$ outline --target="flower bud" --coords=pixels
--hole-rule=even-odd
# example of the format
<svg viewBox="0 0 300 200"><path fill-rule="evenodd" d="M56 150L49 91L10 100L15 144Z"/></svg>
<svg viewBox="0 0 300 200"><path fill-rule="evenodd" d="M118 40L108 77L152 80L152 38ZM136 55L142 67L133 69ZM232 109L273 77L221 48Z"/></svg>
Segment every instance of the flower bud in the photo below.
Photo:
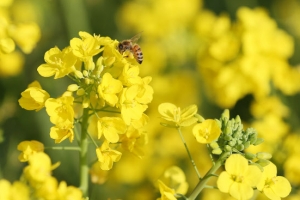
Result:
<svg viewBox="0 0 300 200"><path fill-rule="evenodd" d="M245 158L247 158L248 160L252 160L257 157L256 156L256 155L249 152L246 152L245 154Z"/></svg>
<svg viewBox="0 0 300 200"><path fill-rule="evenodd" d="M226 152L231 152L232 151L232 147L228 145L224 145L226 146L224 148Z"/></svg>
<svg viewBox="0 0 300 200"><path fill-rule="evenodd" d="M244 145L242 144L238 144L240 145L237 145L236 149L239 151L243 151L244 149Z"/></svg>
<svg viewBox="0 0 300 200"><path fill-rule="evenodd" d="M259 160L260 159L268 160L272 158L272 154L265 152L258 152L257 154L256 152L256 156Z"/></svg>
<svg viewBox="0 0 300 200"><path fill-rule="evenodd" d="M252 144L255 145L255 146L260 144L264 142L264 139L262 138L257 138L255 142Z"/></svg>
<svg viewBox="0 0 300 200"><path fill-rule="evenodd" d="M228 119L229 121L230 115L230 114L228 109L225 109L222 114L221 117L222 118Z"/></svg>
<svg viewBox="0 0 300 200"><path fill-rule="evenodd" d="M73 92L78 90L79 86L76 84L72 84L68 86L67 90Z"/></svg>
<svg viewBox="0 0 300 200"><path fill-rule="evenodd" d="M85 95L85 90L83 88L79 88L81 89L78 89L76 93L78 96L82 96Z"/></svg>
<svg viewBox="0 0 300 200"><path fill-rule="evenodd" d="M263 167L267 166L270 162L270 161L262 159L259 159L259 160L254 163L256 163Z"/></svg>
<svg viewBox="0 0 300 200"><path fill-rule="evenodd" d="M212 149L216 149L220 147L219 146L218 143L214 141L215 142L212 142L209 144Z"/></svg>
<svg viewBox="0 0 300 200"><path fill-rule="evenodd" d="M212 151L212 154L219 155L222 153L222 150L219 148L215 149Z"/></svg>

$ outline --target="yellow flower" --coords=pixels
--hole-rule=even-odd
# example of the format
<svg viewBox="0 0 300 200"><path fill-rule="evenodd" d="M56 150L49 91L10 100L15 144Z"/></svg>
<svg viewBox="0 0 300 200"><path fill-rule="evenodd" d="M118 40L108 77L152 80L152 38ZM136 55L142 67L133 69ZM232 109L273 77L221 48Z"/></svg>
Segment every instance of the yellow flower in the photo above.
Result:
<svg viewBox="0 0 300 200"><path fill-rule="evenodd" d="M98 135L98 139L100 139L103 134L105 138L105 139L112 143L115 143L119 141L119 134L124 134L126 130L126 126L124 122L121 118L117 117L104 117L99 119L98 119L97 123Z"/></svg>
<svg viewBox="0 0 300 200"><path fill-rule="evenodd" d="M60 127L70 127L70 124L73 124L74 119L74 115L73 104L74 98L71 96L63 96L56 99L52 98L50 98L46 101L45 105L47 113L50 117L50 121L54 124L59 126Z"/></svg>
<svg viewBox="0 0 300 200"><path fill-rule="evenodd" d="M197 122L197 118L193 116L197 113L197 106L195 105L191 105L181 110L181 108L171 103L163 103L159 105L158 110L161 115L162 115L162 118L168 121L174 122L177 126L189 126Z"/></svg>
<svg viewBox="0 0 300 200"><path fill-rule="evenodd" d="M183 194L183 195L187 193L188 189L188 183L186 182L186 178L185 174L182 170L182 169L176 166L170 166L164 173L163 178L163 182L170 187L175 190L176 193Z"/></svg>
<svg viewBox="0 0 300 200"><path fill-rule="evenodd" d="M133 85L131 86L123 89L123 90L120 96L120 101L119 101L121 109L121 112L122 118L127 125L131 125L129 124L133 121L131 120L138 120L142 117L143 113L148 107L148 106L138 102L138 96L141 89L142 88L138 85Z"/></svg>
<svg viewBox="0 0 300 200"><path fill-rule="evenodd" d="M14 51L15 49L15 45L14 41L10 38L1 38L0 41L0 52L8 54L6 53L10 53Z"/></svg>
<svg viewBox="0 0 300 200"><path fill-rule="evenodd" d="M17 44L22 50L23 52L27 54L31 53L31 52L36 45L36 44L39 40L41 36L40 29L38 25L36 23L32 22L30 23L22 23L15 25L10 25L8 28L9 35L14 39Z"/></svg>
<svg viewBox="0 0 300 200"><path fill-rule="evenodd" d="M220 127L216 121L212 119L209 119L202 122L203 123L196 124L193 128L193 134L196 138L196 139L199 143L203 143L205 144L210 143L215 140L219 137L222 131L221 131Z"/></svg>
<svg viewBox="0 0 300 200"><path fill-rule="evenodd" d="M39 188L35 190L35 194L37 198L50 200L51 199L58 199L57 196L58 196L57 192L58 182L53 176L49 177L41 184L37 186Z"/></svg>
<svg viewBox="0 0 300 200"><path fill-rule="evenodd" d="M0 199L3 200L29 200L30 198L30 191L29 187L24 184L24 183L17 181L12 184L8 181L4 179L0 180Z"/></svg>
<svg viewBox="0 0 300 200"><path fill-rule="evenodd" d="M117 94L121 92L123 87L121 81L114 79L111 74L107 73L106 72L103 76L101 83L98 87L98 92L101 98L103 98L109 105L114 107L117 102L118 102L118 98Z"/></svg>
<svg viewBox="0 0 300 200"><path fill-rule="evenodd" d="M122 153L112 149L109 147L109 143L108 141L104 141L101 147L100 147L96 149L96 153L98 158L98 162L100 163L100 168L103 170L109 170L112 168L113 164L113 162L116 162L120 160Z"/></svg>
<svg viewBox="0 0 300 200"><path fill-rule="evenodd" d="M28 161L29 157L34 154L38 152L40 152L44 151L44 145L37 141L34 140L30 141L25 141L21 142L18 144L17 149L23 152L19 155L18 159L22 162L24 162Z"/></svg>
<svg viewBox="0 0 300 200"><path fill-rule="evenodd" d="M80 189L73 186L67 186L66 182L65 181L61 181L59 185L57 191L58 195L58 199L75 200L81 200L83 199L82 195L82 191Z"/></svg>
<svg viewBox="0 0 300 200"><path fill-rule="evenodd" d="M75 139L74 138L73 123L72 125L71 123L69 127L61 127L57 126L51 127L50 132L50 137L55 140L55 143L60 143L66 139L69 138L70 143L71 142Z"/></svg>
<svg viewBox="0 0 300 200"><path fill-rule="evenodd" d="M277 170L276 166L273 163L269 162L271 163L266 166L265 165L260 182L256 185L258 190L263 192L269 199L276 200L280 200L280 199L288 196L291 191L291 186L288 180L285 178L281 176L277 176Z"/></svg>
<svg viewBox="0 0 300 200"><path fill-rule="evenodd" d="M289 156L284 164L285 175L288 179L293 185L299 185L300 183L300 167L299 169L300 163L300 155L299 151L298 153L293 152L292 155ZM295 148L295 147L290 146L289 148ZM299 146L297 142L297 144L293 143L295 145ZM294 149L292 150L295 151Z"/></svg>
<svg viewBox="0 0 300 200"><path fill-rule="evenodd" d="M176 200L178 199L174 196L175 194L175 190L170 188L165 185L162 181L158 180L157 183L158 181L158 185L160 192L161 196L162 197L157 199L159 200Z"/></svg>
<svg viewBox="0 0 300 200"><path fill-rule="evenodd" d="M50 96L46 91L41 88L41 86L38 81L35 81L31 83L25 91L21 93L21 97L22 96L19 100L19 103L21 107L27 110L34 110L38 111L44 107L45 103L45 102Z"/></svg>
<svg viewBox="0 0 300 200"><path fill-rule="evenodd" d="M93 36L86 32L84 32L80 31L79 34L80 35L82 39L77 38L73 38L70 42L70 46L74 55L86 62L90 60L93 56L98 54L104 49L100 49L99 36Z"/></svg>
<svg viewBox="0 0 300 200"><path fill-rule="evenodd" d="M131 152L137 156L137 157L141 158L144 156L143 147L145 145L148 143L148 139L147 134L133 127L133 125L128 127L126 134L122 135L121 139L120 137L120 142L122 143L122 147L127 150Z"/></svg>
<svg viewBox="0 0 300 200"><path fill-rule="evenodd" d="M76 71L75 64L77 61L77 59L72 52L72 50L69 46L61 51L58 47L55 47L50 49L50 50L46 52L44 57L46 64L43 64L38 67L38 72L41 76L45 77L49 77L54 75L54 79L62 78L63 77L74 71Z"/></svg>
<svg viewBox="0 0 300 200"><path fill-rule="evenodd" d="M253 189L259 182L261 177L261 173L260 169L256 166L252 165L248 165L248 160L242 156L238 154L233 154L226 160L225 167L226 171L223 171L220 175L217 181L217 185L220 191L225 193L229 193L233 197L240 200L249 199L253 196Z"/></svg>
<svg viewBox="0 0 300 200"><path fill-rule="evenodd" d="M39 152L35 154L34 154L29 158L28 163L29 165L24 168L24 173L26 178L31 184L34 187L38 184L42 183L48 179L50 176L51 178L51 171L59 165L60 164L51 165L51 161L48 155L43 152Z"/></svg>
<svg viewBox="0 0 300 200"><path fill-rule="evenodd" d="M24 62L25 62L24 57L20 52L16 51L13 52L8 54L1 54L0 58L0 76L2 77L13 76L18 74L22 71Z"/></svg>

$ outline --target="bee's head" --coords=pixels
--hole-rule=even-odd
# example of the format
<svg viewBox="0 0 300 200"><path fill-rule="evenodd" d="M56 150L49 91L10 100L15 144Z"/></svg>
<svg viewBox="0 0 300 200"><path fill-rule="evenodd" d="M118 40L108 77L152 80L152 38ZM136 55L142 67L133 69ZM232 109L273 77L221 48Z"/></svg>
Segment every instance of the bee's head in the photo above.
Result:
<svg viewBox="0 0 300 200"><path fill-rule="evenodd" d="M124 51L124 45L121 43L119 43L118 46L118 50L120 51Z"/></svg>

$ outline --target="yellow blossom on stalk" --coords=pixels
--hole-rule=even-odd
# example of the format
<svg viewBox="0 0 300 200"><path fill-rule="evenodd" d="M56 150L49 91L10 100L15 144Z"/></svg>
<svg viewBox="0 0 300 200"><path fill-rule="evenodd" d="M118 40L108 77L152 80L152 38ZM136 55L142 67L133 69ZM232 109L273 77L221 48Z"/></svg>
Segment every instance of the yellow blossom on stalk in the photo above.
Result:
<svg viewBox="0 0 300 200"><path fill-rule="evenodd" d="M197 124L193 127L193 134L196 138L196 140L200 143L208 144L217 139L220 135L222 131L219 125L215 120L211 119L207 119L201 123Z"/></svg>
<svg viewBox="0 0 300 200"><path fill-rule="evenodd" d="M71 123L72 125L74 120L74 115L73 104L74 98L71 96L63 96L56 99L52 98L50 98L46 101L45 105L47 113L50 117L50 120L53 124L58 125L60 126L58 127L69 127Z"/></svg>
<svg viewBox="0 0 300 200"><path fill-rule="evenodd" d="M131 152L137 156L137 157L142 158L144 155L143 149L142 147L148 143L148 139L147 134L133 127L133 125L131 126L129 126L125 134L121 136L120 141L122 145L123 148Z"/></svg>
<svg viewBox="0 0 300 200"><path fill-rule="evenodd" d="M28 54L31 53L31 52L36 45L36 43L40 40L41 34L40 28L39 27L36 23L32 22L30 23L19 23L15 25L10 25L8 28L8 30L9 34L12 38L22 50L23 52Z"/></svg>
<svg viewBox="0 0 300 200"><path fill-rule="evenodd" d="M233 197L237 199L242 200L250 199L253 195L253 189L259 182L261 177L261 173L260 169L256 166L252 165L248 165L248 160L242 156L238 154L232 154L226 161L225 166L225 170L220 175L217 181L217 185L220 191L225 193L229 193Z"/></svg>
<svg viewBox="0 0 300 200"><path fill-rule="evenodd" d="M162 116L162 118L168 121L173 122L177 125L175 126L189 126L197 122L197 117L196 119L195 115L197 112L197 106L195 105L191 105L181 110L181 108L171 103L163 103L159 105L158 110L159 112Z"/></svg>
<svg viewBox="0 0 300 200"><path fill-rule="evenodd" d="M186 182L186 178L185 174L182 169L176 166L171 166L164 172L163 179L162 179L164 183L175 190L176 193L183 194L183 195L187 193L189 184Z"/></svg>
<svg viewBox="0 0 300 200"><path fill-rule="evenodd" d="M86 32L80 31L79 34L81 38L82 39L76 38L71 39L70 44L70 46L72 49L73 54L84 61L85 62L89 62L93 56L94 56L100 53L103 49L100 49L100 43L99 41L100 37L98 36L93 36Z"/></svg>
<svg viewBox="0 0 300 200"><path fill-rule="evenodd" d="M116 162L120 160L122 153L112 149L109 147L109 143L108 141L104 141L101 147L100 147L96 149L96 153L98 158L98 162L100 163L100 168L103 170L110 170L112 167L114 162Z"/></svg>
<svg viewBox="0 0 300 200"><path fill-rule="evenodd" d="M98 139L100 139L103 134L105 138L108 142L115 143L119 141L119 134L124 134L126 130L126 126L124 122L121 118L117 117L105 117L98 119L97 123L98 135Z"/></svg>
<svg viewBox="0 0 300 200"><path fill-rule="evenodd" d="M123 71L120 77L119 78L120 81L122 81L123 85L128 86L134 85L137 84L142 84L142 79L139 75L139 67L137 66L131 66L131 68L129 64L128 64L124 66Z"/></svg>
<svg viewBox="0 0 300 200"><path fill-rule="evenodd" d="M44 91L38 81L35 81L30 84L29 84L27 89L23 92L21 94L22 97L19 99L19 103L21 107L27 110L34 110L38 111L43 108L47 99L51 97L50 96L45 90Z"/></svg>
<svg viewBox="0 0 300 200"><path fill-rule="evenodd" d="M161 180L156 181L158 182L158 186L160 191L161 196L162 197L157 199L159 200L176 200L178 199L174 196L175 194L175 190L170 188L164 184Z"/></svg>
<svg viewBox="0 0 300 200"><path fill-rule="evenodd" d="M83 199L83 195L81 190L80 189L73 186L67 186L66 182L65 181L61 181L59 185L57 191L58 195L58 199L75 200L81 200Z"/></svg>
<svg viewBox="0 0 300 200"><path fill-rule="evenodd" d="M0 181L0 199L3 200L29 200L30 198L30 190L28 186L27 186L23 183L19 181L17 181L12 184L8 181L4 179L3 179L1 180Z"/></svg>
<svg viewBox="0 0 300 200"><path fill-rule="evenodd" d="M131 121L134 120L138 120L142 117L143 113L148 107L148 106L141 103L139 103L137 99L140 91L141 91L141 87L138 85L133 85L131 86L123 89L123 90L120 96L120 101L119 101L121 109L121 112L122 118L127 125L130 125Z"/></svg>
<svg viewBox="0 0 300 200"><path fill-rule="evenodd" d="M105 73L102 78L101 83L98 87L98 92L101 98L103 98L109 105L114 107L117 102L118 102L118 98L117 94L121 92L123 87L121 81L114 79L111 74L107 73Z"/></svg>
<svg viewBox="0 0 300 200"><path fill-rule="evenodd" d="M70 143L71 142L75 139L74 138L73 124L69 124L69 126L65 127L61 127L57 126L51 127L50 132L50 137L55 140L55 143L60 143L66 139L69 138Z"/></svg>
<svg viewBox="0 0 300 200"><path fill-rule="evenodd" d="M46 63L47 64L41 64L38 68L37 70L40 75L44 77L49 77L54 75L54 79L62 78L63 77L74 71L76 71L75 64L77 62L77 58L74 55L71 48L69 47L66 48L61 51L58 47L54 47L45 53L44 59Z"/></svg>
<svg viewBox="0 0 300 200"><path fill-rule="evenodd" d="M59 163L55 164L56 165L51 165L51 161L48 155L43 152L39 152L35 154L34 154L29 158L28 163L29 165L24 168L24 172L26 179L30 182L32 186L36 186L36 184L40 184L47 180L50 176L51 178L51 171L59 165Z"/></svg>
<svg viewBox="0 0 300 200"><path fill-rule="evenodd" d="M57 199L58 194L57 193L58 182L57 179L51 176L52 177L49 177L41 184L37 186L37 188L34 193L37 198L44 199Z"/></svg>
<svg viewBox="0 0 300 200"><path fill-rule="evenodd" d="M44 145L37 141L33 140L31 141L23 141L18 144L17 149L23 152L19 155L18 159L22 162L24 162L28 161L29 157L34 154L38 152L43 152L44 150Z"/></svg>
<svg viewBox="0 0 300 200"><path fill-rule="evenodd" d="M288 180L285 178L281 176L277 176L277 168L273 163L269 163L268 165L264 167L264 170L260 181L257 185L257 189L265 194L269 199L276 200L280 200L280 199L288 196L291 191L291 186Z"/></svg>

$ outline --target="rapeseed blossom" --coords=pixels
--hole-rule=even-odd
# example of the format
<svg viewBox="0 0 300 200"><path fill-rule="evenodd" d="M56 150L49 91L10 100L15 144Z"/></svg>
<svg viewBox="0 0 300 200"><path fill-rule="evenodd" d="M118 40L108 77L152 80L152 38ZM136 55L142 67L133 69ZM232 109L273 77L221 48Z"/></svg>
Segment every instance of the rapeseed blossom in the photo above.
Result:
<svg viewBox="0 0 300 200"><path fill-rule="evenodd" d="M219 125L216 121L211 119L207 119L201 123L197 124L193 127L193 133L199 143L210 143L215 140L220 136L221 132L220 126Z"/></svg>
<svg viewBox="0 0 300 200"><path fill-rule="evenodd" d="M195 115L197 112L197 106L195 105L191 105L181 110L181 108L171 103L163 103L159 105L158 110L162 117L164 119L168 121L172 122L177 126L189 126L197 122L198 119L197 119Z"/></svg>
<svg viewBox="0 0 300 200"><path fill-rule="evenodd" d="M259 182L262 174L260 170L257 166L252 165L248 165L248 161L242 156L238 154L234 154L229 157L226 161L225 166L225 171L221 173L218 179L217 183L218 187L221 192L228 193L235 198L241 200L246 199L250 199L253 195L253 189Z"/></svg>
<svg viewBox="0 0 300 200"><path fill-rule="evenodd" d="M257 185L258 190L263 192L269 199L275 200L279 200L284 197L288 196L291 191L291 186L288 180L285 178L281 176L277 176L277 167L272 163L271 163L264 167L264 170L260 181Z"/></svg>
<svg viewBox="0 0 300 200"><path fill-rule="evenodd" d="M18 159L22 162L27 162L31 155L32 155L38 152L43 152L44 150L44 145L37 141L33 140L31 141L22 141L22 142L18 144L17 149L23 152L19 155Z"/></svg>
<svg viewBox="0 0 300 200"><path fill-rule="evenodd" d="M24 58L23 53L27 54L31 53L34 48L41 37L41 31L39 27L36 22L30 21L26 21L11 17L12 12L12 8L14 5L14 0L6 2L0 5L0 19L1 23L0 32L1 32L0 39L0 75L1 77L18 75L21 71L24 63Z"/></svg>

